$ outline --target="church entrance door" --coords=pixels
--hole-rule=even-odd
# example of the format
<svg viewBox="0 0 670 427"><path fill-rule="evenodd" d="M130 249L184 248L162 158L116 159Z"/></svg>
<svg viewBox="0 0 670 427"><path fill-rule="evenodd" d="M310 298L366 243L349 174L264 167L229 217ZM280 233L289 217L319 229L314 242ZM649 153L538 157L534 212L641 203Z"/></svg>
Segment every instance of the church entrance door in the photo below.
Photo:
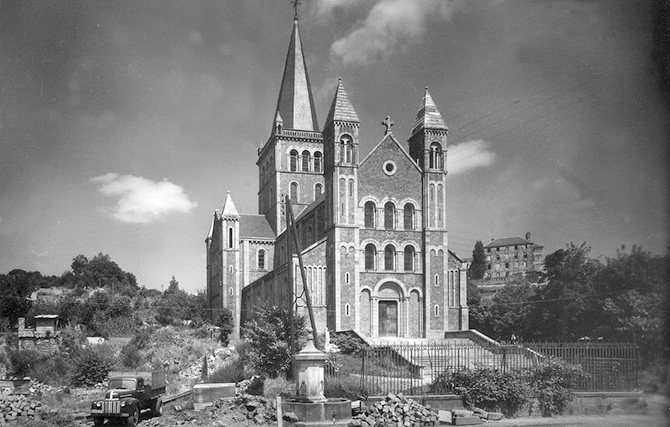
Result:
<svg viewBox="0 0 670 427"><path fill-rule="evenodd" d="M379 301L378 306L379 320L379 337L394 337L398 336L398 301Z"/></svg>

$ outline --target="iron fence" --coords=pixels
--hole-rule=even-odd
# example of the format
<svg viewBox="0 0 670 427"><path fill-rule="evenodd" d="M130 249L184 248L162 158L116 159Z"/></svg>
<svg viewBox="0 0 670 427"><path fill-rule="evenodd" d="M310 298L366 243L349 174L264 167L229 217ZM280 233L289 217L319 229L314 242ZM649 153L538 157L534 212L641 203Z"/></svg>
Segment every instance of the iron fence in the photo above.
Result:
<svg viewBox="0 0 670 427"><path fill-rule="evenodd" d="M410 394L425 393L440 393L439 389L431 387L442 373L459 371L481 367L486 367L506 372L526 370L552 357L580 366L586 375L578 384L576 391L631 391L637 387L639 365L637 345L622 343L529 343L510 345L501 345L494 343L452 343L431 342L427 343L397 343L379 344L351 354L333 353L326 365L326 381L348 390L360 390L362 394L383 395L389 392Z"/></svg>

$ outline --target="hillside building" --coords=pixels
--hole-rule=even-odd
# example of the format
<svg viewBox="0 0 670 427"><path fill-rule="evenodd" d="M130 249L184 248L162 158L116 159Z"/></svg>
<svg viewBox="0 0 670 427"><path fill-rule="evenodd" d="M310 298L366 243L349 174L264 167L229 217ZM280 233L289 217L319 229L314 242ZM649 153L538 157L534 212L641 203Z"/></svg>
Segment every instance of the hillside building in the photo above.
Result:
<svg viewBox="0 0 670 427"><path fill-rule="evenodd" d="M517 237L496 238L484 246L487 264L484 279L502 279L515 274L520 274L524 275L530 271L543 271L543 265L544 261L542 252L544 247L532 242L530 233L526 233L525 238Z"/></svg>

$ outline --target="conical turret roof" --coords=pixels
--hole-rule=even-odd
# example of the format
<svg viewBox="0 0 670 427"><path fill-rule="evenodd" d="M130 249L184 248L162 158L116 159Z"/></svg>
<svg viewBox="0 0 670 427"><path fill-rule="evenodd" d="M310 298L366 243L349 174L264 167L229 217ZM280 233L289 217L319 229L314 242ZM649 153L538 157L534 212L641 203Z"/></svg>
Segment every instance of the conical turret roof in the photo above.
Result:
<svg viewBox="0 0 670 427"><path fill-rule="evenodd" d="M234 204L231 196L229 192L228 191L222 210L222 217L225 218L239 218L239 214Z"/></svg>
<svg viewBox="0 0 670 427"><path fill-rule="evenodd" d="M331 105L329 113L326 120L326 124L330 123L335 120L339 121L360 122L356 112L355 111L343 86L341 78L338 80L338 84L336 92Z"/></svg>
<svg viewBox="0 0 670 427"><path fill-rule="evenodd" d="M318 131L318 123L302 47L302 43L299 33L298 20L295 19L286 60L275 117L281 117L285 129L313 131Z"/></svg>
<svg viewBox="0 0 670 427"><path fill-rule="evenodd" d="M424 95L411 132L411 136L424 129L449 130L426 87Z"/></svg>

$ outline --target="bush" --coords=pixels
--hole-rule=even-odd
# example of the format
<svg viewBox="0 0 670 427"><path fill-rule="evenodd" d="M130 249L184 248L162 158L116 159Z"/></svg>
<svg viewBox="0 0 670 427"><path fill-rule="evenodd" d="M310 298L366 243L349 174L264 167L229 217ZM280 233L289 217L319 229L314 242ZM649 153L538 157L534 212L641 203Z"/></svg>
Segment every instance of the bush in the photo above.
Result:
<svg viewBox="0 0 670 427"><path fill-rule="evenodd" d="M507 416L513 416L521 409L530 403L531 390L522 371L503 372L488 368L477 368L475 369L466 369L459 371L446 371L438 376L437 380L432 384L432 392L441 392L453 393L463 396L466 404L470 408L476 407L491 411L500 411Z"/></svg>
<svg viewBox="0 0 670 427"><path fill-rule="evenodd" d="M530 369L530 385L533 395L538 401L542 415L546 417L555 414L561 414L572 400L574 396L572 391L586 375L580 365L572 365L558 359L550 358L544 363L538 365Z"/></svg>
<svg viewBox="0 0 670 427"><path fill-rule="evenodd" d="M245 369L244 365L240 359L238 359L217 369L208 376L207 383L234 383L236 384L250 377L245 373Z"/></svg>
<svg viewBox="0 0 670 427"><path fill-rule="evenodd" d="M128 368L133 369L137 368L144 364L144 359L139 349L136 344L131 341L123 347L120 353L121 361L124 367Z"/></svg>
<svg viewBox="0 0 670 427"><path fill-rule="evenodd" d="M344 375L343 376L333 377L327 377L324 386L324 395L328 398L341 398L353 400L368 398L369 390L361 386L361 377L357 377Z"/></svg>
<svg viewBox="0 0 670 427"><path fill-rule="evenodd" d="M224 308L214 324L220 328L219 338L222 346L229 346L229 335L233 332L234 328L234 319L232 311L226 308Z"/></svg>
<svg viewBox="0 0 670 427"><path fill-rule="evenodd" d="M66 352L62 354L57 354L42 360L32 367L29 376L43 383L55 386L64 386L69 384L70 377L71 373L72 361L71 357Z"/></svg>
<svg viewBox="0 0 670 427"><path fill-rule="evenodd" d="M11 351L9 356L11 365L10 372L13 376L20 377L30 376L34 367L43 361L45 357L39 353L33 350L21 350L19 351Z"/></svg>
<svg viewBox="0 0 670 427"><path fill-rule="evenodd" d="M97 349L89 348L83 349L76 353L73 358L74 364L74 374L72 380L74 386L91 386L103 382L107 377L109 372L113 366L113 362L105 347L103 346Z"/></svg>
<svg viewBox="0 0 670 427"><path fill-rule="evenodd" d="M264 383L263 396L268 399L274 399L278 395L287 398L292 398L296 396L296 390L295 383L284 378L279 377L274 379L266 379Z"/></svg>
<svg viewBox="0 0 670 427"><path fill-rule="evenodd" d="M342 354L357 354L368 347L366 343L357 336L346 333L338 333L333 335L330 339L331 343L335 345L339 349Z"/></svg>
<svg viewBox="0 0 670 427"><path fill-rule="evenodd" d="M280 307L268 305L264 305L259 310L254 318L246 323L242 330L243 335L251 345L247 352L249 361L258 374L273 378L287 374L291 366L291 351L289 343L290 334L289 319L289 310ZM294 320L295 330L295 338L301 348L306 335L305 326L305 318L301 316L295 316Z"/></svg>

